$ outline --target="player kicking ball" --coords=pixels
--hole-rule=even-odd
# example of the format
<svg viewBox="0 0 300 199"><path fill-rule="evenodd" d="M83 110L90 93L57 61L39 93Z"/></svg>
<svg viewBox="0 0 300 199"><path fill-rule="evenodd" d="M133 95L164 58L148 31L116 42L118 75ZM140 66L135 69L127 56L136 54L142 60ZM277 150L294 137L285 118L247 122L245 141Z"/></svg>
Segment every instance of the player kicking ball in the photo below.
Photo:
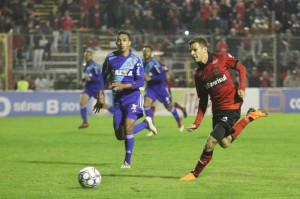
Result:
<svg viewBox="0 0 300 199"><path fill-rule="evenodd" d="M118 50L109 54L108 54L103 65L103 70L97 103L94 107L95 112L99 112L104 103L102 96L105 83L109 75L112 83L114 103L113 124L116 138L119 140L125 140L125 158L121 168L131 168L131 158L135 141L134 134L139 132L147 128L155 134L157 134L156 128L153 124L152 120L149 116L143 121L137 124L134 122L143 116L143 96L140 91L139 88L144 85L144 70L141 58L130 51L131 37L129 33L125 31L119 31L117 35L116 43Z"/></svg>
<svg viewBox="0 0 300 199"><path fill-rule="evenodd" d="M207 51L208 46L206 40L202 38L196 37L189 41L190 54L198 66L195 75L195 83L198 96L200 100L197 116L195 122L191 125L187 127L188 132L192 132L198 128L204 116L208 102L208 94L212 102L213 120L213 129L207 140L203 151L194 170L190 173L179 180L196 180L199 175L212 158L214 148L218 143L221 147L225 148L229 147L247 125L251 122L261 117L266 117L267 113L259 109L250 108L245 118L242 119L238 122L241 113L240 109L245 96L246 78L246 68L228 53L221 53L213 54ZM233 78L230 76L229 69L233 69L239 72L240 85L239 86L234 83Z"/></svg>
<svg viewBox="0 0 300 199"><path fill-rule="evenodd" d="M178 125L179 131L183 133L184 127L182 120L179 116L172 100L166 84L166 74L161 65L160 62L151 57L152 53L152 50L150 46L145 46L143 49L144 63L145 81L147 81L147 85L145 90L146 94L144 100L144 108L146 116L153 118L153 112L150 106L158 99L162 103L163 103L167 110L172 113ZM151 131L148 136L152 135Z"/></svg>

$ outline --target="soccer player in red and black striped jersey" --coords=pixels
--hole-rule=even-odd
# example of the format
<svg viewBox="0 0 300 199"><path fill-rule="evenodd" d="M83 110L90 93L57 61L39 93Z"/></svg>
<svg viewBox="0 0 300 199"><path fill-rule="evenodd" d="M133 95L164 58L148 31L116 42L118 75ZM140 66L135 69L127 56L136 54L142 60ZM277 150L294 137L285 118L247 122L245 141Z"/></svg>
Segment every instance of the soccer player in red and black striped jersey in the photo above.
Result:
<svg viewBox="0 0 300 199"><path fill-rule="evenodd" d="M240 110L245 96L246 78L246 69L239 61L228 53L220 53L214 54L209 52L207 48L208 46L206 40L202 38L196 37L189 41L190 54L198 66L195 75L195 83L198 96L200 100L197 116L194 123L187 127L187 129L190 133L198 128L204 116L208 102L208 97L209 95L212 102L213 120L213 129L208 138L200 158L194 170L187 175L181 178L181 180L195 180L212 158L214 148L218 143L222 148L228 148L246 126L250 122L261 117L266 117L267 115L263 110L250 108L245 118L241 119L238 123L240 116ZM229 69L238 70L240 83L236 84L230 74Z"/></svg>

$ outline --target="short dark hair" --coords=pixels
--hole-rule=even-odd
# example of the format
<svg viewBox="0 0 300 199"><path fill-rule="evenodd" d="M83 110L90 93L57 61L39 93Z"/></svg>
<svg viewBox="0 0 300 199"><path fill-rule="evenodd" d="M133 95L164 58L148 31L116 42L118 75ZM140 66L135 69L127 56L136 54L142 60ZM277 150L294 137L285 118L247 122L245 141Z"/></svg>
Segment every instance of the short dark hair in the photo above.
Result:
<svg viewBox="0 0 300 199"><path fill-rule="evenodd" d="M131 37L130 33L124 30L122 30L117 33L117 37L122 34L124 34L128 36L129 40L130 41L131 41Z"/></svg>
<svg viewBox="0 0 300 199"><path fill-rule="evenodd" d="M152 47L150 46L144 46L143 49L148 48L152 51L153 51Z"/></svg>
<svg viewBox="0 0 300 199"><path fill-rule="evenodd" d="M199 37L195 37L189 41L188 44L191 45L194 43L198 43L203 46L206 47L208 47L207 41L203 38Z"/></svg>

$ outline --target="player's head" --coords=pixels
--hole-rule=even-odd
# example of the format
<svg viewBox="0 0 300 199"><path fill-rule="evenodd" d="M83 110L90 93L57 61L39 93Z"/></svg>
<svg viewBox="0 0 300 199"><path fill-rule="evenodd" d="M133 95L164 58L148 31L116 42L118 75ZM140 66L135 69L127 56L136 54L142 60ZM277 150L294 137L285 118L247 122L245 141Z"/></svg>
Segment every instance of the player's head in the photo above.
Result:
<svg viewBox="0 0 300 199"><path fill-rule="evenodd" d="M129 51L131 43L131 36L129 32L125 31L119 31L117 35L116 42L117 47L118 45L118 50L122 53L130 52Z"/></svg>
<svg viewBox="0 0 300 199"><path fill-rule="evenodd" d="M196 37L192 39L188 42L189 46L190 53L195 62L201 62L205 64L207 63L208 57L208 48L207 50L208 45L206 40L202 38L198 37Z"/></svg>
<svg viewBox="0 0 300 199"><path fill-rule="evenodd" d="M152 48L149 46L145 46L143 49L143 55L145 60L149 60L151 58L152 52Z"/></svg>
<svg viewBox="0 0 300 199"><path fill-rule="evenodd" d="M92 61L93 57L93 52L89 50L88 49L85 53L85 58L86 62L88 62Z"/></svg>

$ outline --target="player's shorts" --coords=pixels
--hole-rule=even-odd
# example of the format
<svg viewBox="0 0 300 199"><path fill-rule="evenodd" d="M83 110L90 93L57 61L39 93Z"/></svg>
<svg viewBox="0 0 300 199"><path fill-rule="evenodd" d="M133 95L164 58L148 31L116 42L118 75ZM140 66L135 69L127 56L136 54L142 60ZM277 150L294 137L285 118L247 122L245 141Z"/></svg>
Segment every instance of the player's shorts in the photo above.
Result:
<svg viewBox="0 0 300 199"><path fill-rule="evenodd" d="M167 88L168 87L154 87L156 88L150 87L148 87L145 89L146 93L145 97L151 98L153 103L158 99L160 102L166 106L170 104L172 101L171 96Z"/></svg>
<svg viewBox="0 0 300 199"><path fill-rule="evenodd" d="M120 97L116 97L114 100L114 124L113 122L114 127L118 127L125 124L125 119L128 118L132 119L137 120L142 117L143 117L143 110L144 100L143 96L139 91L132 93L131 94Z"/></svg>
<svg viewBox="0 0 300 199"><path fill-rule="evenodd" d="M98 94L98 90L93 89L95 90L89 89L86 88L82 93L83 95L83 93L87 94L90 98L93 97L96 99L97 99Z"/></svg>
<svg viewBox="0 0 300 199"><path fill-rule="evenodd" d="M237 110L226 110L214 111L213 114L213 126L214 130L211 132L211 136L220 141L225 137L226 137L230 135L234 132L232 128L234 124L238 121L240 117L241 111L240 109L235 109ZM222 130L218 130L216 127L217 125L221 125L223 128ZM224 129L225 129L225 131L223 130Z"/></svg>

